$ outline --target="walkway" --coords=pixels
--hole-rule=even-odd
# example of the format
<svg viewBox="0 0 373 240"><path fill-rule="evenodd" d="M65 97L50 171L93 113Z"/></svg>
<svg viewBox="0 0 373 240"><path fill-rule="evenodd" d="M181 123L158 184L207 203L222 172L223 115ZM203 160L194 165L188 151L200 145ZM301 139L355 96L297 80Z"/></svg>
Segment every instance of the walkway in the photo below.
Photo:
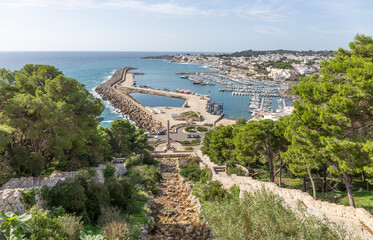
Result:
<svg viewBox="0 0 373 240"><path fill-rule="evenodd" d="M158 193L154 200L154 203L152 211L156 214L154 229L148 234L147 239L154 240L179 240L200 239L206 240L211 239L211 230L204 225L200 224L199 219L198 210L195 204L193 204L189 196L189 192L187 187L183 182L180 175L178 174L177 159L160 159L160 169L163 179L159 184L157 184Z"/></svg>

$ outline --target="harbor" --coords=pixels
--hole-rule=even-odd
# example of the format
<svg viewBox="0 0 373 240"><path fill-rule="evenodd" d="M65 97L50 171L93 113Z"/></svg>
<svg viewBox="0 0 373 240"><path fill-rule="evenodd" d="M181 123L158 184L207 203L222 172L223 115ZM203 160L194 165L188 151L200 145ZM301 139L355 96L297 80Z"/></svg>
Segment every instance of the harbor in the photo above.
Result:
<svg viewBox="0 0 373 240"><path fill-rule="evenodd" d="M111 78L106 82L97 87L96 90L104 100L108 100L112 105L120 110L122 114L127 116L136 123L137 126L141 127L147 131L154 133L165 129L168 121L173 126L187 122L191 123L196 122L201 125L206 124L210 125L223 124L229 124L233 121L223 119L224 113L222 106L214 103L210 105L210 97L205 95L195 94L184 90L180 92L174 92L166 90L155 89L148 87L137 87L134 80L134 74L128 71L133 70L136 68L126 67L117 70ZM183 99L185 102L181 107L159 106L154 107L144 106L133 98L130 94L145 94L156 95L171 98ZM198 115L198 118L194 117L189 118L188 116ZM187 116L184 118L179 116Z"/></svg>

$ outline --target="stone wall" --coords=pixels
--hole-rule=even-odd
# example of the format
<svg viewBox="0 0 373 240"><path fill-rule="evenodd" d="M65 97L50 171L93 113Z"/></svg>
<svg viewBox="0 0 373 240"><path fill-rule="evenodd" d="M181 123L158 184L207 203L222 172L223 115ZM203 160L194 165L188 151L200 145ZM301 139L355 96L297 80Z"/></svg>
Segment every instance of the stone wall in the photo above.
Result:
<svg viewBox="0 0 373 240"><path fill-rule="evenodd" d="M290 207L294 212L302 216L303 212L299 208L300 205L306 214L315 216L322 219L326 217L330 221L335 223L347 230L354 236L360 237L362 239L373 239L373 217L366 209L349 207L332 203L315 200L307 193L301 191L301 190L281 188L274 183L266 182L255 180L250 177L243 177L233 174L229 177L225 172L221 173L216 173L213 168L219 166L211 162L208 156L204 155L199 151L195 154L201 158L200 167L209 167L212 171L213 175L212 180L217 180L221 182L224 188L228 189L234 185L239 185L241 192L241 196L246 192L256 192L264 189L281 197L286 205Z"/></svg>
<svg viewBox="0 0 373 240"><path fill-rule="evenodd" d="M43 201L39 190L44 186L53 187L60 183L64 182L68 179L72 178L76 175L77 171L71 172L56 172L52 173L49 177L30 177L14 178L9 181L0 188L0 209L6 212L10 211L17 212L21 214L25 212L26 210L24 205L21 201L21 191L28 190L32 188L38 190L35 199L38 206L43 207ZM121 176L125 174L127 170L124 164L122 163L120 164L113 164L116 170L115 173L115 177ZM100 183L104 182L102 171L107 165L102 164L95 168L94 168L97 172L97 178Z"/></svg>
<svg viewBox="0 0 373 240"><path fill-rule="evenodd" d="M154 133L163 130L164 128L161 122L156 120L152 117L151 113L146 110L141 104L136 101L130 96L116 89L117 85L115 84L122 82L128 70L133 68L119 68L113 75L109 80L105 82L98 86L95 90L102 98L102 99L110 102L112 106L121 111L122 114L128 116L131 120L135 122L137 126L149 132Z"/></svg>

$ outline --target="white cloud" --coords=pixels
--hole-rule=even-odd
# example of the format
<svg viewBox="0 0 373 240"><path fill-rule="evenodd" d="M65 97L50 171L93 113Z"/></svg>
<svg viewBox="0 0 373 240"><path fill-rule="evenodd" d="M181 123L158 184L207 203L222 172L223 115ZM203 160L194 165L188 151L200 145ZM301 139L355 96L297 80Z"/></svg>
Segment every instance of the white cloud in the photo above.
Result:
<svg viewBox="0 0 373 240"><path fill-rule="evenodd" d="M246 5L236 10L237 15L244 17L248 17L253 18L267 22L280 22L284 20L289 16L294 15L294 10L289 10L288 4L294 1L271 0L267 1L257 0L255 4Z"/></svg>
<svg viewBox="0 0 373 240"><path fill-rule="evenodd" d="M204 10L194 7L185 6L176 4L172 2L162 3L146 3L142 1L134 0L112 0L100 1L100 2L92 0L0 0L0 7L14 8L35 7L42 7L65 8L92 8L115 9L125 9L136 12L145 13L156 14L164 16L177 16L181 17L190 16L223 16L227 15L223 12L214 10Z"/></svg>
<svg viewBox="0 0 373 240"><path fill-rule="evenodd" d="M254 26L253 29L253 31L261 34L276 35L280 35L284 34L282 30L278 28L266 26Z"/></svg>

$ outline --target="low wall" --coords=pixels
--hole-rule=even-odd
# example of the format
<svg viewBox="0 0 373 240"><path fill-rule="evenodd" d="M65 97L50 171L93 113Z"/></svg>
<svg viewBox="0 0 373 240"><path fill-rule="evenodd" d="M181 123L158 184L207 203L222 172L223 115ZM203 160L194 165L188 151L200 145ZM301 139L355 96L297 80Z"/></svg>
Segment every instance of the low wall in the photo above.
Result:
<svg viewBox="0 0 373 240"><path fill-rule="evenodd" d="M53 187L60 183L64 182L68 179L73 178L77 174L77 170L72 172L56 172L52 173L49 177L30 177L14 178L9 181L0 188L0 209L6 212L10 211L17 212L21 214L26 211L25 205L21 202L21 191L28 190L32 188L39 189L44 186ZM115 173L115 178L123 175L128 171L123 163L121 164L113 164L116 170ZM107 165L102 164L95 168L94 168L97 172L97 178L100 183L104 182L102 171ZM35 198L37 206L43 207L43 200L40 191L38 191Z"/></svg>
<svg viewBox="0 0 373 240"><path fill-rule="evenodd" d="M286 205L290 207L293 211L301 216L303 214L299 208L299 204L303 207L306 214L312 215L322 219L326 217L330 221L342 226L355 236L365 239L373 239L373 217L367 210L360 208L355 208L347 206L339 205L332 203L315 200L307 193L301 191L301 190L281 188L274 183L266 182L255 180L250 177L244 177L233 174L229 177L225 172L221 173L216 173L212 168L218 166L210 161L209 156L203 155L201 151L193 153L201 158L200 167L209 167L212 171L212 180L217 180L221 182L224 188L228 189L234 185L239 185L241 192L241 197L244 192L255 192L264 189L273 193L281 197Z"/></svg>

